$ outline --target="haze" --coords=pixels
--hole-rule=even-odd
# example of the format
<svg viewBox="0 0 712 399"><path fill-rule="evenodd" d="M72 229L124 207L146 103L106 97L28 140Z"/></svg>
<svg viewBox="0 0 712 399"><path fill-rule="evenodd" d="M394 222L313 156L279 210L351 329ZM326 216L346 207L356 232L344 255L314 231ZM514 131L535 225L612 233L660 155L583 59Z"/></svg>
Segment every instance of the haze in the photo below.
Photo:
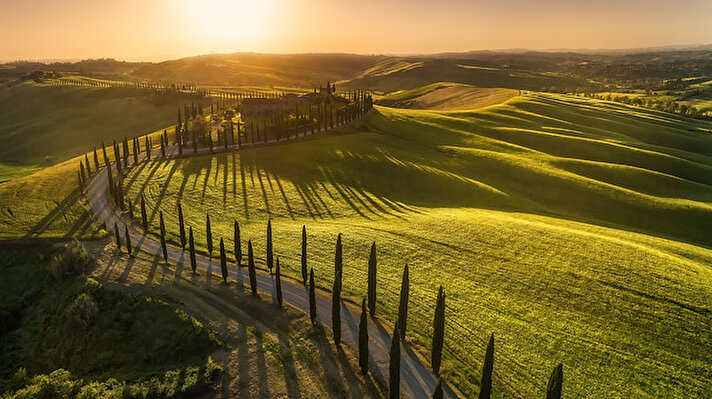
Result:
<svg viewBox="0 0 712 399"><path fill-rule="evenodd" d="M124 59L157 59L217 52L251 51L281 53L321 52L386 53L395 54L521 48L535 49L586 48L625 48L712 43L712 26L708 19L712 12L712 2L703 0L659 1L616 1L608 0L592 2L555 0L534 1L468 1L460 0L434 1L412 0L341 2L318 0L287 1L283 0L203 0L127 0L122 2L74 0L63 1L29 0L20 2L3 0L0 6L0 59L72 59L92 57L112 57Z"/></svg>

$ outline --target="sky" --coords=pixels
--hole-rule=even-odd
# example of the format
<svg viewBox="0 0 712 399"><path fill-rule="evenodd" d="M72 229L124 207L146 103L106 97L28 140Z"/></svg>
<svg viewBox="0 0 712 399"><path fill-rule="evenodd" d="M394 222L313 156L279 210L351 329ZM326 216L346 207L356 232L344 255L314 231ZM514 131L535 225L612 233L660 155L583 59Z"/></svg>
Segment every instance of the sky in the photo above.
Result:
<svg viewBox="0 0 712 399"><path fill-rule="evenodd" d="M127 60L157 60L212 53L253 52L279 53L330 52L370 54L420 54L477 50L526 49L609 49L706 44L712 43L712 0L590 0L357 0L111 0L0 0L0 60L76 59L108 57Z"/></svg>

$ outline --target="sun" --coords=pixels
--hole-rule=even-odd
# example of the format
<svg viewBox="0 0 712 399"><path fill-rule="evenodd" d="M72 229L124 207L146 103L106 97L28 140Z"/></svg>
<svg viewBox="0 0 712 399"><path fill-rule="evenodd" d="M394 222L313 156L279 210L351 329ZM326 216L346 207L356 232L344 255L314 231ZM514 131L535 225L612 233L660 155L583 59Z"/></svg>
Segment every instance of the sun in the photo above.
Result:
<svg viewBox="0 0 712 399"><path fill-rule="evenodd" d="M266 24L274 9L274 0L182 0L190 26L195 30L197 34L208 39L223 40L227 39L236 40L244 39L253 40L264 34L269 30Z"/></svg>

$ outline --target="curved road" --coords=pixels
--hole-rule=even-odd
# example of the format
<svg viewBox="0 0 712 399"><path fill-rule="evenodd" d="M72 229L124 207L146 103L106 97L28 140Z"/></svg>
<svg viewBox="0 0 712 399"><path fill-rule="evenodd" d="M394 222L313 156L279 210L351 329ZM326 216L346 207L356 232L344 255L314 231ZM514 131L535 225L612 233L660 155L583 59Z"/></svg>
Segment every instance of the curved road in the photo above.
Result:
<svg viewBox="0 0 712 399"><path fill-rule="evenodd" d="M93 213L97 221L105 224L111 234L115 223L119 226L120 233L125 232L124 225L128 226L134 252L139 250L152 254L162 254L161 243L152 236L145 234L141 227L120 217L108 197L108 178L105 167L95 174L87 187L87 197ZM401 343L401 393L410 398L430 398L437 380L428 366L423 363L407 345ZM389 352L391 341L390 332L385 329L377 318L369 318L369 348L371 371L383 381L388 381ZM358 327L360 315L360 306L349 307L341 303L342 343L350 347L354 353L358 354ZM282 283L283 299L285 303L305 313L309 313L308 292L305 286L283 278ZM176 271L188 270L191 264L188 251L168 244L168 257L170 262L177 264ZM331 325L331 299L317 294L317 321L326 327ZM257 287L261 295L267 294L272 296L275 289L273 278L266 272L258 270L257 277ZM239 267L233 262L228 262L229 278L243 285L249 284L249 277L246 266ZM218 273L220 268L219 261L208 259L196 253L197 267L207 272ZM174 157L178 152L177 145L172 145L166 153ZM183 157L195 155L191 147L184 147ZM216 153L226 151L221 142L212 152ZM454 393L444 385L446 397L457 397ZM200 148L197 155L205 154L210 152L208 148ZM160 151L152 151L152 159L160 158ZM277 143L273 141L256 143L255 146ZM229 145L227 150L240 150L234 145ZM145 161L145 153L141 153L139 162ZM248 144L241 147L253 147Z"/></svg>

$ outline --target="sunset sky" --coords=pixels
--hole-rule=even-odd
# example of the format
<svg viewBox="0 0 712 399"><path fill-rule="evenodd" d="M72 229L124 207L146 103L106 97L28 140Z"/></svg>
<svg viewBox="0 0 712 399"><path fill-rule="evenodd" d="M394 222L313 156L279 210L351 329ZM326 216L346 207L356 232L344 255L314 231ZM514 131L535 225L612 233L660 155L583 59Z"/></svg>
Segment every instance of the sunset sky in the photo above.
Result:
<svg viewBox="0 0 712 399"><path fill-rule="evenodd" d="M24 0L20 1L0 0L0 60L33 59L68 59L104 57L156 60L215 52L222 53L245 51L280 53L318 52L388 53L397 54L519 48L542 49L575 48L623 48L712 43L712 0L607 0L589 1L575 0L505 1L483 0L371 0L349 1L319 0L124 0L119 2L103 0Z"/></svg>

